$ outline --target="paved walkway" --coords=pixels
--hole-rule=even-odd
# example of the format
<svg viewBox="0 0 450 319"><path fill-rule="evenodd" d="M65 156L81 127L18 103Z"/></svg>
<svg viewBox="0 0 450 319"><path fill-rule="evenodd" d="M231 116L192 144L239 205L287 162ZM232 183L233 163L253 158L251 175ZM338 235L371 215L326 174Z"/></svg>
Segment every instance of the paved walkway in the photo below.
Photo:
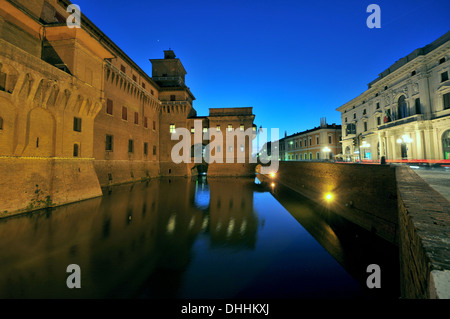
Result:
<svg viewBox="0 0 450 319"><path fill-rule="evenodd" d="M413 168L414 171L433 188L440 193L446 198L450 201L450 169L440 168L421 168L415 169Z"/></svg>

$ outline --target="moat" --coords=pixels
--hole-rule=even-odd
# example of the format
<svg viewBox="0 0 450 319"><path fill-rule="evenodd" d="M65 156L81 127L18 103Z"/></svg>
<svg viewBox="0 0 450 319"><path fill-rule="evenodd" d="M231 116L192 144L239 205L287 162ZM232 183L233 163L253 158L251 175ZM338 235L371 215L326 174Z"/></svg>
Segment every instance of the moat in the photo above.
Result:
<svg viewBox="0 0 450 319"><path fill-rule="evenodd" d="M103 189L104 197L0 220L0 298L201 298L206 299L229 298L390 298L399 298L398 253L397 248L379 239L366 231L330 214L326 209L279 185L264 185L254 178L165 178ZM78 264L81 270L81 289L69 289L66 284L67 265ZM381 266L381 289L367 289L367 267L370 263Z"/></svg>

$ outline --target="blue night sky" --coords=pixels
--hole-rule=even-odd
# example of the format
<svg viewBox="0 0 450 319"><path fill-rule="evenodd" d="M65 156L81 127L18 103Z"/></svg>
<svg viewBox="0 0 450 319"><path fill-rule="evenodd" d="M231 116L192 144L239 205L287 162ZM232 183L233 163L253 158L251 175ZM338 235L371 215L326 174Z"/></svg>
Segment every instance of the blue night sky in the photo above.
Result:
<svg viewBox="0 0 450 319"><path fill-rule="evenodd" d="M150 58L163 58L163 51L172 48L187 70L186 82L196 98L194 106L199 115L207 115L209 107L253 107L256 125L268 128L279 128L281 136L313 128L319 125L321 117L326 117L329 124L334 123L340 124L340 113L335 109L367 90L367 84L396 61L420 47L427 45L450 30L450 0L383 0L371 1L351 0L339 1L231 0L149 1L127 0L73 0L85 15L109 37L146 72L151 76ZM369 29L365 24L370 13L366 13L367 5L377 3L381 9L381 29Z"/></svg>

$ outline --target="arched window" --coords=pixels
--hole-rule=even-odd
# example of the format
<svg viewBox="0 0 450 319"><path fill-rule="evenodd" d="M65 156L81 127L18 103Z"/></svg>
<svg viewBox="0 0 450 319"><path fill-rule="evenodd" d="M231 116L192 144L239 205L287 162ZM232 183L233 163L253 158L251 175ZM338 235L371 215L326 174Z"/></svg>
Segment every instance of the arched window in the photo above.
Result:
<svg viewBox="0 0 450 319"><path fill-rule="evenodd" d="M442 136L442 140L444 156L444 159L450 159L450 130L447 130Z"/></svg>
<svg viewBox="0 0 450 319"><path fill-rule="evenodd" d="M398 110L397 114L399 120L400 119L407 117L407 106L406 99L404 95L403 95L399 98L398 103Z"/></svg>

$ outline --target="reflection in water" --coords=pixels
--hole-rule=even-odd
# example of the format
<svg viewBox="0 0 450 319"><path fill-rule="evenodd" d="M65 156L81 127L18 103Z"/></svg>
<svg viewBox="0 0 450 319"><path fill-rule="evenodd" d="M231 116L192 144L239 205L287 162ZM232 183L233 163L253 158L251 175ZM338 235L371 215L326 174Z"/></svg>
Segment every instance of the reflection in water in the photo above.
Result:
<svg viewBox="0 0 450 319"><path fill-rule="evenodd" d="M118 186L105 190L103 197L32 214L0 220L0 298L164 298L305 297L362 297L363 292L358 284L274 198L270 193L252 179L241 178L199 179L172 178L131 185ZM78 264L81 269L81 289L66 288L67 268L69 264ZM330 236L336 236L330 228Z"/></svg>

